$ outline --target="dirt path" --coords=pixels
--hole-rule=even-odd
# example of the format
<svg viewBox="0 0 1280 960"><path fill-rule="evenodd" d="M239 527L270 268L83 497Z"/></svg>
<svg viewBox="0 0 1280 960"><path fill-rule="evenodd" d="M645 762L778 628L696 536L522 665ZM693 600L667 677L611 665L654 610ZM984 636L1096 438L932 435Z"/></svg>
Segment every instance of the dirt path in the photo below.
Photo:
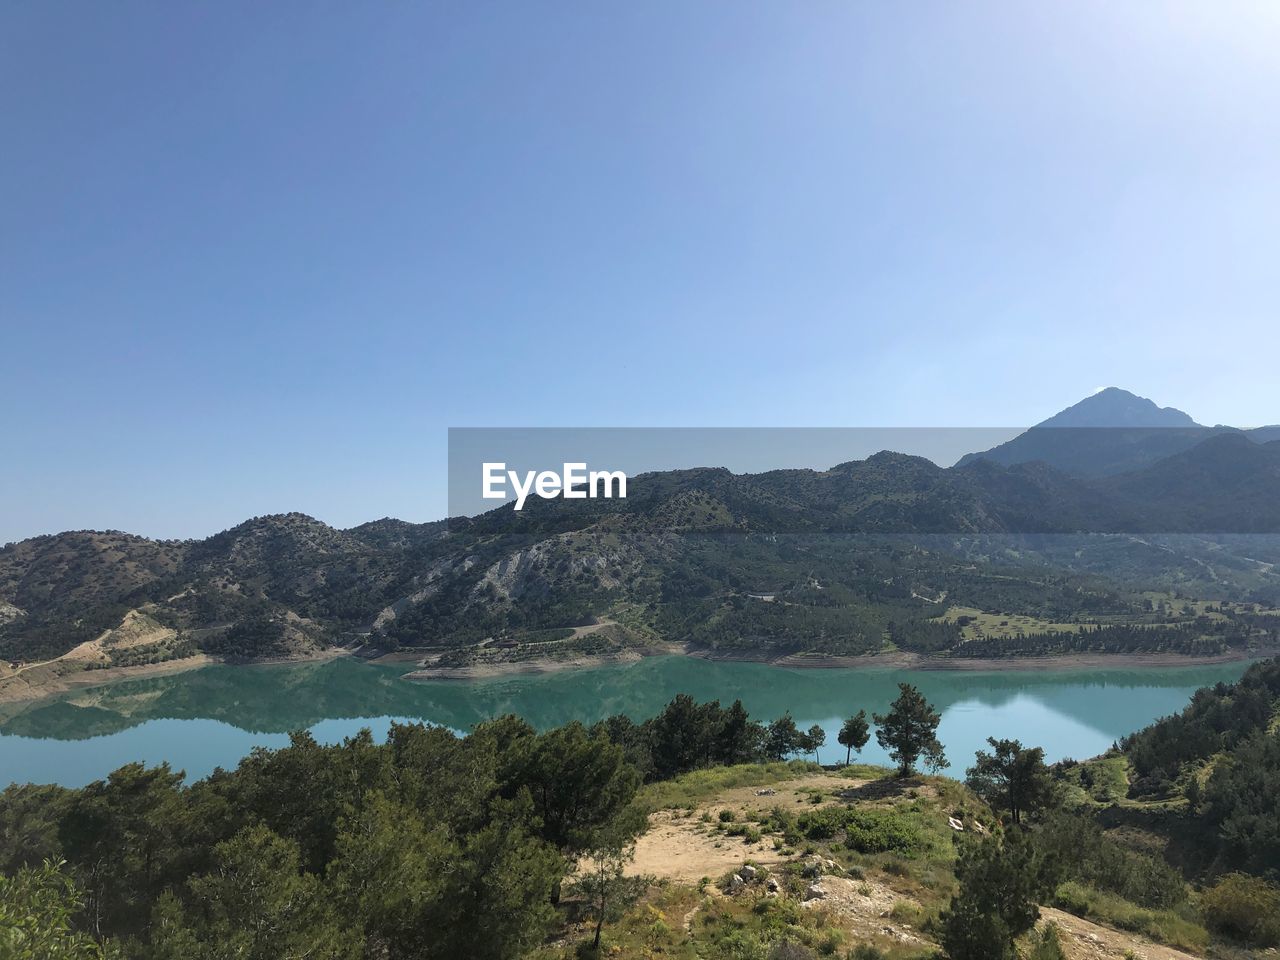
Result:
<svg viewBox="0 0 1280 960"><path fill-rule="evenodd" d="M572 627L573 633L568 639L575 639L592 634L608 626L615 626L617 622L606 618L601 618L596 623L587 625Z"/></svg>

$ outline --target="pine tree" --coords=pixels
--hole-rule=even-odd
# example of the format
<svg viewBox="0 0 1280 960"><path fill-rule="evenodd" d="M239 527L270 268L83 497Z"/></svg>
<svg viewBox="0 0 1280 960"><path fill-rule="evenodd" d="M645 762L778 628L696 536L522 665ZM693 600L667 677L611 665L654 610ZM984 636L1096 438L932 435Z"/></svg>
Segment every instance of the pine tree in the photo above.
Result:
<svg viewBox="0 0 1280 960"><path fill-rule="evenodd" d="M944 755L942 746L935 734L941 718L916 687L900 682L900 694L886 715L874 714L874 720L879 728L876 733L877 741L899 765L901 776L909 776L913 771L915 762L923 755L927 767L934 772L950 765Z"/></svg>

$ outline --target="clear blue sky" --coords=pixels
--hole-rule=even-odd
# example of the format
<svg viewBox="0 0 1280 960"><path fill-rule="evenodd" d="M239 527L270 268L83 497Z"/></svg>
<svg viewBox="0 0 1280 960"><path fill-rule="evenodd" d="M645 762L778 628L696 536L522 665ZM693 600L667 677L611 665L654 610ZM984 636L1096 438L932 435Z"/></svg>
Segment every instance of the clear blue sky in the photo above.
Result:
<svg viewBox="0 0 1280 960"><path fill-rule="evenodd" d="M203 536L255 514L300 509L342 527L387 514L420 521L444 514L446 427L478 425L1012 425L1032 423L1110 383L1214 421L1247 426L1280 419L1276 388L1280 176L1280 7L1272 3L587 3L48 3L0 7L0 541L69 528L120 528L155 536Z"/></svg>

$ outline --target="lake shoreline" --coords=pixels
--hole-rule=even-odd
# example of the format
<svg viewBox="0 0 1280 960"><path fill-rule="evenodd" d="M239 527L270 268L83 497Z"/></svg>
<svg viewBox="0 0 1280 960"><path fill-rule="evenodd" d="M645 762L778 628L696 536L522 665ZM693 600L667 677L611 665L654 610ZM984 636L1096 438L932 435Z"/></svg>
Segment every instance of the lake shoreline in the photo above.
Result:
<svg viewBox="0 0 1280 960"><path fill-rule="evenodd" d="M1247 661L1277 655L1277 650L1236 651L1210 656L1192 656L1170 653L1069 654L1057 656L994 658L939 658L903 652L855 656L792 654L773 657L722 655L715 653L691 652L687 655L713 661L752 662L793 669L842 669L875 667L920 671L957 671L1006 672L1058 670L1065 671L1094 668L1156 668L1209 666Z"/></svg>
<svg viewBox="0 0 1280 960"><path fill-rule="evenodd" d="M1096 755L1117 739L1184 707L1195 689L1240 679L1248 662L1194 667L971 672L886 670L883 659L864 669L776 669L763 663L717 662L693 656L651 656L634 662L472 681L403 682L408 666L337 654L321 662L262 665L210 664L207 668L171 671L172 675L97 684L38 700L0 705L0 770L13 781L83 786L130 762L167 763L193 780L236 765L255 748L283 746L291 732L307 730L320 744L340 743L367 728L380 741L395 723L416 723L461 732L498 717L516 714L541 731L576 720L587 725L622 714L639 723L658 714L679 693L701 702L740 700L753 718L766 723L789 712L804 729L820 724L832 744L844 718L863 708L871 715L890 704L901 682L915 685L943 717L939 736L957 768L993 735L1032 739L1052 759ZM885 759L879 746L869 743L863 757L870 763Z"/></svg>
<svg viewBox="0 0 1280 960"><path fill-rule="evenodd" d="M352 654L347 648L326 648L313 653L287 657L265 658L249 661L231 660L202 653L157 663L103 668L92 670L66 668L57 660L33 664L26 668L30 675L20 674L0 675L0 705L35 701L76 690L115 683L120 681L178 674L212 665L269 665L324 661Z"/></svg>
<svg viewBox="0 0 1280 960"><path fill-rule="evenodd" d="M1074 654L1046 657L992 658L935 658L904 652L851 656L808 654L769 655L744 651L711 650L684 645L669 645L662 647L649 647L596 657L579 657L563 660L543 659L443 667L424 666L403 676L412 681L448 680L463 682L550 673L636 662L653 656L685 656L710 662L755 663L787 669L816 670L870 668L920 671L1025 672L1065 671L1098 668L1167 668L1212 666L1253 660L1278 654L1275 650L1232 651L1214 656L1190 656L1170 653L1142 654ZM380 663L411 662L414 657L396 654L373 660Z"/></svg>
<svg viewBox="0 0 1280 960"><path fill-rule="evenodd" d="M510 677L529 676L631 664L653 657L685 656L710 662L752 663L797 670L880 669L920 671L1041 672L1099 668L1171 668L1221 665L1277 655L1277 650L1232 651L1221 655L1197 657L1174 654L1075 654L1052 657L996 658L979 659L937 658L901 652L853 656L810 654L769 655L750 651L712 650L679 643L646 646L598 656L580 656L563 659L543 658L519 661L451 666L423 666L405 673L402 678L414 682L444 680L463 683ZM344 657L375 664L408 666L420 663L422 656L406 650L371 658L361 657L349 647L333 647L298 656L235 661L203 654L159 663L91 670L40 670L21 683L16 676L0 677L0 703L31 702L81 689L127 680L170 675L217 664L237 666L263 666L324 661ZM53 662L33 666L50 667Z"/></svg>

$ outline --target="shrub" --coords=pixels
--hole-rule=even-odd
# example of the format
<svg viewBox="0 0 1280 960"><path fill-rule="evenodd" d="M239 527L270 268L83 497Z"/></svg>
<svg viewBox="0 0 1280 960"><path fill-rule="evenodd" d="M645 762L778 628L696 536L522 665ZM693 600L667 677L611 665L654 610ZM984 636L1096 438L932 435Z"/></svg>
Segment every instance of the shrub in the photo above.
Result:
<svg viewBox="0 0 1280 960"><path fill-rule="evenodd" d="M59 958L63 960L100 960L103 956L101 947L85 934L73 932L72 919L81 906L81 896L70 874L61 862L46 861L42 868L23 868L11 877L0 875L0 955L6 958Z"/></svg>
<svg viewBox="0 0 1280 960"><path fill-rule="evenodd" d="M911 853L920 846L921 838L917 827L906 818L895 812L850 810L846 826L846 847L864 853L892 852Z"/></svg>
<svg viewBox="0 0 1280 960"><path fill-rule="evenodd" d="M1032 946L1026 960L1067 960L1062 948L1056 926L1050 923L1045 925L1038 935L1032 934Z"/></svg>
<svg viewBox="0 0 1280 960"><path fill-rule="evenodd" d="M843 829L846 815L846 811L835 807L830 807L822 809L803 813L797 819L797 826L804 837L810 840L828 840L834 837Z"/></svg>
<svg viewBox="0 0 1280 960"><path fill-rule="evenodd" d="M797 829L810 841L830 840L843 832L847 848L864 853L898 852L909 853L920 847L921 838L918 828L905 816L894 811L845 809L829 807L806 812L797 817Z"/></svg>
<svg viewBox="0 0 1280 960"><path fill-rule="evenodd" d="M832 956L836 954L844 940L844 933L838 929L831 929L825 932L817 944L819 953L824 956Z"/></svg>
<svg viewBox="0 0 1280 960"><path fill-rule="evenodd" d="M1175 907L1187 900L1188 888L1181 875L1164 860L1131 850L1108 839L1095 822L1076 814L1062 813L1050 818L1036 834L1035 843L1043 865L1052 876L1044 877L1050 887L1062 880L1073 880L1087 887L1108 891L1144 907L1163 910Z"/></svg>
<svg viewBox="0 0 1280 960"><path fill-rule="evenodd" d="M1224 876L1217 884L1201 893L1201 905L1205 923L1210 929L1253 946L1263 947L1280 945L1280 890L1259 878L1237 873Z"/></svg>
<svg viewBox="0 0 1280 960"><path fill-rule="evenodd" d="M777 942L768 954L769 960L815 960L815 956L811 950L801 944L788 940Z"/></svg>

